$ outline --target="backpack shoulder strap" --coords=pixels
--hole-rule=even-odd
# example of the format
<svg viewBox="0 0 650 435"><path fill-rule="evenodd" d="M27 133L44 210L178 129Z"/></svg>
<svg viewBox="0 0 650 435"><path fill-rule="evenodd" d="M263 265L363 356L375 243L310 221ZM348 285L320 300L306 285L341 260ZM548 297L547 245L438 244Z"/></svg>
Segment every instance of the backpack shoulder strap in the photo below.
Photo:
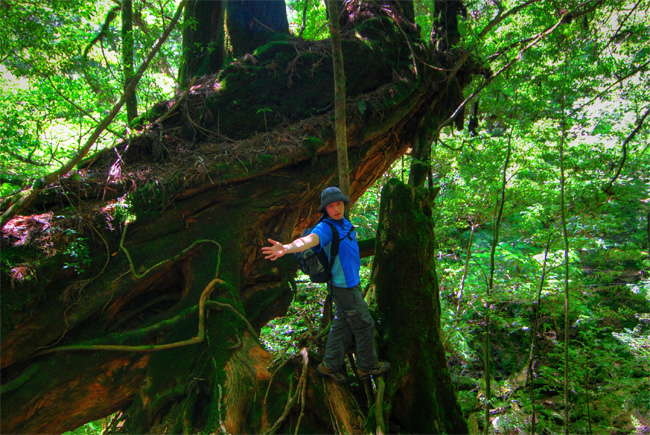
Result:
<svg viewBox="0 0 650 435"><path fill-rule="evenodd" d="M326 220L322 222L324 222L328 224L332 231L332 246L330 250L330 257L329 266L331 271L334 262L334 258L338 255L339 246L340 242L338 230L336 228L333 224Z"/></svg>
<svg viewBox="0 0 650 435"><path fill-rule="evenodd" d="M347 232L345 236L340 239L342 240L346 238L349 238L350 234L354 231L356 227L353 224L348 232ZM351 238L350 238L351 240L353 239Z"/></svg>

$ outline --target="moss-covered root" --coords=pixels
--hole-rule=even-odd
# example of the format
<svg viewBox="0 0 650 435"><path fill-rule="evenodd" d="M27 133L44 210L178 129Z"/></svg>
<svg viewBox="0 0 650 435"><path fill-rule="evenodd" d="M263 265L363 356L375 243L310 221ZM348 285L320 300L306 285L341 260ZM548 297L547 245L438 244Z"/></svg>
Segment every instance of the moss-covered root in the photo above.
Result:
<svg viewBox="0 0 650 435"><path fill-rule="evenodd" d="M389 425L396 425L406 432L417 433L467 433L467 426L455 396L447 366L440 336L440 307L438 283L435 271L434 232L431 208L434 193L428 189L411 187L396 180L390 180L384 187L382 192L373 276L375 281L380 330L387 347L380 350L380 355L390 361L393 367L385 377L386 385L386 400L391 403Z"/></svg>

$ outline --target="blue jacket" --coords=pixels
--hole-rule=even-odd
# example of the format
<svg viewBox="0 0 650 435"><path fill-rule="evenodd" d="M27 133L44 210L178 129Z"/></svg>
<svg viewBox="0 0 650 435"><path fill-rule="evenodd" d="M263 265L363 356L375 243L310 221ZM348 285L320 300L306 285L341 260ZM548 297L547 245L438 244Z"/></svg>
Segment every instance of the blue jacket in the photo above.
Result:
<svg viewBox="0 0 650 435"><path fill-rule="evenodd" d="M335 220L326 218L338 231L340 240L339 251L332 268L332 284L337 287L348 288L358 285L360 282L359 272L360 268L360 258L359 249L354 228L350 221L344 218L340 220ZM331 229L325 222L321 222L313 229L312 233L316 233L320 240L320 245L313 248L316 252L324 249L329 259L333 234Z"/></svg>

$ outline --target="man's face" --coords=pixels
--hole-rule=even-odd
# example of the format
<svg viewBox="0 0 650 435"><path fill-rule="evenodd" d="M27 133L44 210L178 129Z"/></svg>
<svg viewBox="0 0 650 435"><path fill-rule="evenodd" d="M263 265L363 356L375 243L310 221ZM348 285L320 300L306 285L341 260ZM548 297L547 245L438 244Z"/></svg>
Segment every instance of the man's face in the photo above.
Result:
<svg viewBox="0 0 650 435"><path fill-rule="evenodd" d="M337 220L343 219L344 209L345 206L343 201L337 201L326 206L326 211L330 218Z"/></svg>

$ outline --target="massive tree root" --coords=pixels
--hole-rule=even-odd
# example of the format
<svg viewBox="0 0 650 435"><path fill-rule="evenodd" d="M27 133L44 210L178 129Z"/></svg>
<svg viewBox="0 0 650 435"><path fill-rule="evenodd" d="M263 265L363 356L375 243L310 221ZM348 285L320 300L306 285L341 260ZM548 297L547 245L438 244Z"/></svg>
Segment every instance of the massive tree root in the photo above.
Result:
<svg viewBox="0 0 650 435"><path fill-rule="evenodd" d="M332 63L320 48L276 43L252 57L233 64L218 76L206 77L179 99L162 104L137 137L86 161L78 173L49 187L35 203L34 215L18 216L3 226L2 321L2 433L59 433L117 412L112 430L131 433L164 432L230 432L295 431L297 425L312 433L359 432L367 421L368 399L357 401L350 390L332 385L314 375L318 352L298 356L271 377L270 358L255 336L270 319L283 315L294 297L289 282L297 267L288 257L269 264L259 250L269 237L289 241L316 220L320 190L336 182L336 156L328 100L322 100L329 71L322 75L318 68ZM369 22L343 44L346 58L360 60L373 73L357 78L359 89L349 93L347 116L351 198L355 202L414 142L421 130L454 108L471 71L460 73L448 84L440 69L427 69L420 61L437 62L418 40L384 16ZM416 338L396 343L395 350L403 345L407 360L387 352L398 368L386 381L386 423L412 430L406 422L420 398L414 394L421 372L403 371L403 362L413 362ZM260 83L273 95L300 88L304 105L272 107L274 118L265 126L260 114L254 127L237 124L237 119L254 118L264 101L251 97L248 107L236 108L238 84ZM432 381L430 385L439 402L446 402L451 389ZM204 319L204 338L188 343L197 334L197 318ZM411 308L381 303L382 292L378 286L378 303L398 312ZM437 349L427 357L444 373ZM455 422L449 426L438 412L436 419L442 427L459 428ZM203 304L200 297L212 282L215 287ZM385 44L380 56L373 56L374 44ZM435 324L425 331L431 338L437 331ZM199 316L196 306L206 306L205 317ZM353 391L363 397L363 385ZM436 316L434 305L426 315ZM308 80L315 75L319 87ZM78 346L121 346L115 348Z"/></svg>

